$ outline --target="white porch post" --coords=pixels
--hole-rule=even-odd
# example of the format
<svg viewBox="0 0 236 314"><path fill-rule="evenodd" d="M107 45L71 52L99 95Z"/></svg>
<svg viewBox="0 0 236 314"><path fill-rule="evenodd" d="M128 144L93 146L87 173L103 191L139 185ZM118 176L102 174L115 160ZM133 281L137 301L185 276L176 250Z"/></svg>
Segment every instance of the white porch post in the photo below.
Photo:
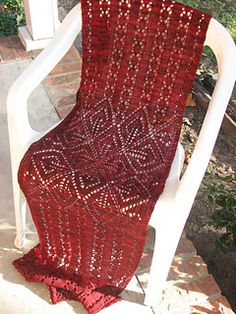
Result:
<svg viewBox="0 0 236 314"><path fill-rule="evenodd" d="M25 15L26 21L26 26L22 26L18 28L18 33L21 40L27 51L31 50L40 49L44 48L48 43L54 35L57 28L60 23L58 17L58 11L57 0L24 0Z"/></svg>

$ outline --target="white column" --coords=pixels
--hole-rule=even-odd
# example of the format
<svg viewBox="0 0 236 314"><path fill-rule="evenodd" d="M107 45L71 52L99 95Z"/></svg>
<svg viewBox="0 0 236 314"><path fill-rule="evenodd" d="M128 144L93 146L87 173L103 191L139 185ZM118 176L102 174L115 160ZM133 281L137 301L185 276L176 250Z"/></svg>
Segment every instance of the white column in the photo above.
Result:
<svg viewBox="0 0 236 314"><path fill-rule="evenodd" d="M21 40L27 51L31 50L40 49L44 48L53 37L57 28L60 23L58 17L58 11L57 0L24 0L25 15L26 21L26 26L22 26L18 28L19 36Z"/></svg>

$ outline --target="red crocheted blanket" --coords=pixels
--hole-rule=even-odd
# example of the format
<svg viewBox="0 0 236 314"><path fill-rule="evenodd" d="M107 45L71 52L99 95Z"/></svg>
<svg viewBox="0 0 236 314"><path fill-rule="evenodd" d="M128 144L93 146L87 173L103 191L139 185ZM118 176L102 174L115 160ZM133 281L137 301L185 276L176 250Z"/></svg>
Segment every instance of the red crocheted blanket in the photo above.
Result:
<svg viewBox="0 0 236 314"><path fill-rule="evenodd" d="M20 165L18 176L20 186L26 197L39 237L39 244L24 256L14 261L14 265L28 281L36 281L45 283L50 291L52 303L71 299L81 301L90 314L95 313L120 299L119 294L126 286L137 269L143 249L148 222L156 202L164 187L178 142L186 99L198 65L210 17L204 13L168 0L82 0L82 36L83 56L82 79L77 95L77 103L73 110L58 126L29 147Z"/></svg>

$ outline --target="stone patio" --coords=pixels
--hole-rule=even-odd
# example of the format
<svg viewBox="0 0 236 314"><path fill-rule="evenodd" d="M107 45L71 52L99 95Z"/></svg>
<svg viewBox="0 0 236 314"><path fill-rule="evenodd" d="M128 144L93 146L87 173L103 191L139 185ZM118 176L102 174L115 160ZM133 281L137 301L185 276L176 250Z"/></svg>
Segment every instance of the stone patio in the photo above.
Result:
<svg viewBox="0 0 236 314"><path fill-rule="evenodd" d="M0 306L2 314L29 313L87 313L78 302L65 302L55 305L50 304L49 295L46 288L41 284L26 282L11 265L11 261L24 253L37 242L37 237L30 217L28 216L27 233L28 242L23 251L15 248L13 242L15 233L10 172L10 162L7 132L7 122L5 104L7 92L15 77L38 55L39 51L26 53L17 36L12 36L7 38L0 38L0 79L1 83L0 104L1 123L0 128L0 171L2 178L1 182L0 207L1 212L0 229L1 237L0 258L1 266L0 289ZM157 314L168 313L176 314L205 313L233 313L226 299L222 296L219 288L213 277L208 272L207 266L197 252L191 241L186 238L185 233L183 233L170 270L162 302L151 308L143 305L144 297L148 279L149 267L152 255L155 238L154 230L150 228L142 259L136 275L122 295L123 301L106 308L100 313L119 313L123 312L138 313L153 313ZM56 122L59 118L63 118L68 114L75 104L75 94L80 84L81 68L81 58L74 46L41 84L29 101L29 107L33 104L30 113L32 124L37 129L50 127L48 124Z"/></svg>

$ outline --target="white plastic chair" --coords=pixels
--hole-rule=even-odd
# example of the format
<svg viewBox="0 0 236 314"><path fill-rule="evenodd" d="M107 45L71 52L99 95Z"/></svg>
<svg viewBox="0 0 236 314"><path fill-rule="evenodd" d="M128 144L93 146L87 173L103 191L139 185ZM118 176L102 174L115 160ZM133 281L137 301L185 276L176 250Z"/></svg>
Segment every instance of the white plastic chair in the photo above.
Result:
<svg viewBox="0 0 236 314"><path fill-rule="evenodd" d="M233 87L236 76L236 50L233 40L224 27L215 20L211 19L207 33L205 44L211 47L216 56L218 64L218 78L198 140L190 161L186 170L179 182L179 177L182 169L184 152L180 144L179 144L165 188L157 203L149 224L156 229L156 239L149 280L146 292L145 305L157 304L160 300L170 266L186 221L189 214L195 197L209 161ZM31 93L57 64L71 47L76 36L81 29L81 8L79 3L70 12L64 20L51 42L16 80L10 89L7 100L8 120L12 169L15 213L17 235L14 243L17 248L22 248L24 244L25 232L26 203L20 191L17 180L17 174L19 163L30 144L44 135L32 129L29 123L27 111L27 99Z"/></svg>

